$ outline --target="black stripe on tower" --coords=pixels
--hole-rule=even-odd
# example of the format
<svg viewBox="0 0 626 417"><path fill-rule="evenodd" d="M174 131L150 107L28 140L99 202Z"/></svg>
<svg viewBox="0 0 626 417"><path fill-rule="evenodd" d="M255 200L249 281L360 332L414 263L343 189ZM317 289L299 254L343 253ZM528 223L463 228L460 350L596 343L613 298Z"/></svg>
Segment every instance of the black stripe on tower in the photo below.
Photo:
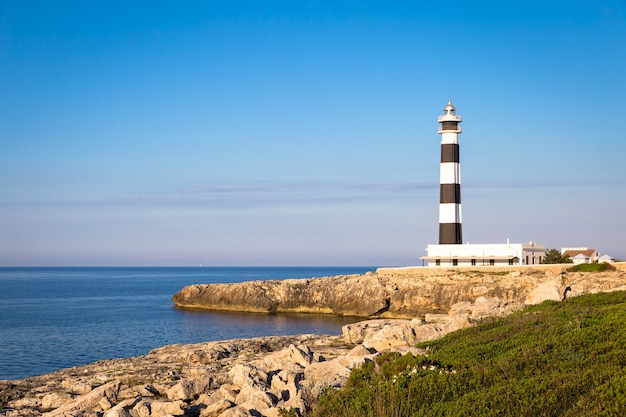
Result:
<svg viewBox="0 0 626 417"><path fill-rule="evenodd" d="M458 129L458 122L454 121L443 121L442 124L442 130L453 130L453 131Z"/></svg>
<svg viewBox="0 0 626 417"><path fill-rule="evenodd" d="M440 184L440 203L454 203L461 204L461 189L460 184Z"/></svg>
<svg viewBox="0 0 626 417"><path fill-rule="evenodd" d="M462 242L461 223L439 223L439 244L461 244Z"/></svg>
<svg viewBox="0 0 626 417"><path fill-rule="evenodd" d="M453 162L460 163L459 148L459 144L441 144L441 163L449 162Z"/></svg>

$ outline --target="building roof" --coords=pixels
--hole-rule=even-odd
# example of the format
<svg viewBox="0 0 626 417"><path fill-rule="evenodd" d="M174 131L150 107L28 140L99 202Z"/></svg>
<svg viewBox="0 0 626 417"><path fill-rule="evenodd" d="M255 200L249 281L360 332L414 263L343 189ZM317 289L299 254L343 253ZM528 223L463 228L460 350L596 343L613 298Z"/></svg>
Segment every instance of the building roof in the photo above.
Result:
<svg viewBox="0 0 626 417"><path fill-rule="evenodd" d="M591 257L596 253L595 249L571 249L573 250L568 250L564 251L562 255L564 256L566 255L571 257L572 258L576 257L577 255L581 254L587 257Z"/></svg>

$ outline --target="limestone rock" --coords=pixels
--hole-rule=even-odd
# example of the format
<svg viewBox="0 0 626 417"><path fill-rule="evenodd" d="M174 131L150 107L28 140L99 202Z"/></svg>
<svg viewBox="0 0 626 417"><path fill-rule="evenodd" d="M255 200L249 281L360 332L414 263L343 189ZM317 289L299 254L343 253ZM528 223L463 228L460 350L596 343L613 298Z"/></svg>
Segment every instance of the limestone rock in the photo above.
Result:
<svg viewBox="0 0 626 417"><path fill-rule="evenodd" d="M526 298L525 303L528 305L540 304L542 302L548 300L560 301L564 295L558 291L562 284L554 280L541 283L534 288L531 292Z"/></svg>
<svg viewBox="0 0 626 417"><path fill-rule="evenodd" d="M480 296L474 302L471 308L471 313L474 318L479 318L495 316L497 315L496 313L497 309L501 306L502 302L500 298L496 297L492 297Z"/></svg>
<svg viewBox="0 0 626 417"><path fill-rule="evenodd" d="M332 360L328 361L314 363L305 369L305 379L307 388L314 392L319 392L322 387L340 387L345 384L350 373L350 369L340 363L336 360Z"/></svg>
<svg viewBox="0 0 626 417"><path fill-rule="evenodd" d="M450 315L446 314L426 314L425 317L424 321L427 323L444 324L448 323L450 320Z"/></svg>
<svg viewBox="0 0 626 417"><path fill-rule="evenodd" d="M245 364L238 364L231 369L229 375L232 380L234 385L238 386L243 389L249 387L257 387L263 389L268 388L268 374L263 370L253 365Z"/></svg>
<svg viewBox="0 0 626 417"><path fill-rule="evenodd" d="M153 401L149 403L150 412L149 416L181 416L185 413L184 407L185 405L183 401L177 400L179 401Z"/></svg>
<svg viewBox="0 0 626 417"><path fill-rule="evenodd" d="M258 281L230 284L212 284L206 285L198 284L186 287L172 297L172 301L182 307L255 312L295 312L328 313L346 315L371 316L388 308L387 289L373 276L351 275L347 276L310 279L297 279L278 281Z"/></svg>
<svg viewBox="0 0 626 417"><path fill-rule="evenodd" d="M45 410L55 409L71 401L74 395L64 392L53 392L48 394L47 394L42 398L41 403L41 408Z"/></svg>
<svg viewBox="0 0 626 417"><path fill-rule="evenodd" d="M181 381L170 388L167 392L167 397L171 400L180 400L187 401L193 399L208 388L210 380L207 376L203 378L198 378Z"/></svg>
<svg viewBox="0 0 626 417"><path fill-rule="evenodd" d="M127 399L120 402L113 407L108 410L104 413L104 417L127 417L131 416L129 409L132 409L141 399Z"/></svg>
<svg viewBox="0 0 626 417"><path fill-rule="evenodd" d="M248 417L253 416L255 415L251 414L247 408L240 406L235 406L228 409L220 414L219 417Z"/></svg>
<svg viewBox="0 0 626 417"><path fill-rule="evenodd" d="M27 408L25 407L33 408L37 408L42 406L42 402L39 398L33 397L24 397L9 402L8 405L14 408Z"/></svg>
<svg viewBox="0 0 626 417"><path fill-rule="evenodd" d="M254 409L256 410L269 408L274 406L274 404L278 402L276 398L269 393L263 390L253 386L248 386L243 388L235 399L235 403L239 406L249 409Z"/></svg>
<svg viewBox="0 0 626 417"><path fill-rule="evenodd" d="M365 347L366 346L361 345L357 345L346 354L346 356L361 357L369 357L374 355L378 352L374 349Z"/></svg>
<svg viewBox="0 0 626 417"><path fill-rule="evenodd" d="M397 319L377 319L375 320L368 320L346 325L342 327L342 335L343 333L345 343L349 343L358 344L363 343L365 339L371 339L372 335L376 335L384 329L391 329L397 326L406 328L407 324L407 320Z"/></svg>
<svg viewBox="0 0 626 417"><path fill-rule="evenodd" d="M440 326L431 323L429 324L423 324L413 328L415 333L415 337L416 343L419 343L438 339L444 335L443 330Z"/></svg>
<svg viewBox="0 0 626 417"><path fill-rule="evenodd" d="M271 353L265 356L262 361L262 367L269 370L284 369L289 369L297 371L309 365L313 360L313 354L311 350L308 346L300 345L296 346L291 344L288 348L280 351Z"/></svg>
<svg viewBox="0 0 626 417"><path fill-rule="evenodd" d="M235 405L233 402L223 399L209 405L200 412L199 417L209 417L218 416L228 409Z"/></svg>
<svg viewBox="0 0 626 417"><path fill-rule="evenodd" d="M460 314L451 317L449 321L445 324L443 330L446 334L470 327L473 325L469 320L467 314Z"/></svg>
<svg viewBox="0 0 626 417"><path fill-rule="evenodd" d="M349 315L372 318L413 318L431 314L447 313L454 315L468 312L469 306L481 297L488 303L484 305L479 302L474 313L477 319L490 314L488 307L501 316L529 304L540 302L546 299L561 300L563 293L559 291L560 275L564 268L560 265L533 265L533 266L450 268L415 268L393 269L379 268L376 273L357 275L276 281L258 281L234 284L197 284L184 288L171 299L179 306L219 310L270 312L304 312ZM568 282L573 296L592 291L605 291L619 287L625 287L624 276L625 265L616 263L617 271L594 274L593 280L587 280L584 273L568 273ZM498 299L499 305L489 307L489 302Z"/></svg>
<svg viewBox="0 0 626 417"><path fill-rule="evenodd" d="M86 394L90 392L92 388L91 384L86 382L82 380L76 381L71 379L67 379L62 381L61 386L65 391L78 395Z"/></svg>
<svg viewBox="0 0 626 417"><path fill-rule="evenodd" d="M99 387L86 394L77 397L72 401L61 406L50 412L43 414L44 416L51 417L63 416L67 413L77 411L93 409L98 406L100 402L104 397L108 398L111 402L117 402L117 395L121 386L121 381L114 381Z"/></svg>
<svg viewBox="0 0 626 417"><path fill-rule="evenodd" d="M130 411L123 407L114 407L106 413L105 412L104 417L137 417L132 415Z"/></svg>

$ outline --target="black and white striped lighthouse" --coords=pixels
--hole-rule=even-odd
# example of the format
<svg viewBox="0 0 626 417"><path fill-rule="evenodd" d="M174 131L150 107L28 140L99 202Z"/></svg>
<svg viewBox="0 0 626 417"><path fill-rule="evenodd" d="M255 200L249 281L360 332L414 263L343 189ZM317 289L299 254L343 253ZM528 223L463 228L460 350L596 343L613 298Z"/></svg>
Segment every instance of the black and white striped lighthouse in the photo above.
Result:
<svg viewBox="0 0 626 417"><path fill-rule="evenodd" d="M458 135L463 131L459 125L462 120L460 116L456 114L456 109L449 99L444 109L444 114L437 117L439 125L438 132L441 136L440 192L439 223L439 244L462 244L461 191L460 186L460 164Z"/></svg>

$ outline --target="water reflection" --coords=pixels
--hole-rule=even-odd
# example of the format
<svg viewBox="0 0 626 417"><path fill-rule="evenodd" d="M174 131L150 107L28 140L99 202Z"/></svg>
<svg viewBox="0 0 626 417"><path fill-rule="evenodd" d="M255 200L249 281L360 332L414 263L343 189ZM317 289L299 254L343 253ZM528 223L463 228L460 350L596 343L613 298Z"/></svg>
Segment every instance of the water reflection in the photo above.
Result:
<svg viewBox="0 0 626 417"><path fill-rule="evenodd" d="M339 335L343 325L354 323L363 319L355 317L342 317L318 314L274 314L195 310L174 308L175 315L180 322L181 338L190 341L187 343L194 343L201 339L208 341L237 338L245 338L263 336L275 336L305 334L330 334Z"/></svg>

